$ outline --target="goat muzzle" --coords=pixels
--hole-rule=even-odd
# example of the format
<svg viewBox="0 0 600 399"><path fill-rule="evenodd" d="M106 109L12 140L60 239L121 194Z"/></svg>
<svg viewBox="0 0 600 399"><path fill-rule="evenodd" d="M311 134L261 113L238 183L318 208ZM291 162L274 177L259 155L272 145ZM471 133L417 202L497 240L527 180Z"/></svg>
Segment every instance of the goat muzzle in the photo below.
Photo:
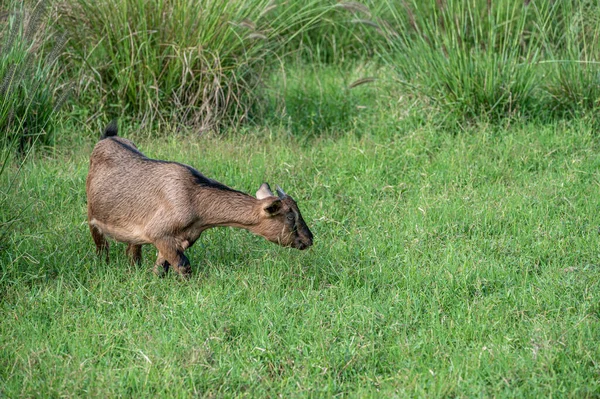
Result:
<svg viewBox="0 0 600 399"><path fill-rule="evenodd" d="M302 239L298 238L294 243L294 246L295 248L300 250L304 250L308 248L313 245L313 240L311 239Z"/></svg>

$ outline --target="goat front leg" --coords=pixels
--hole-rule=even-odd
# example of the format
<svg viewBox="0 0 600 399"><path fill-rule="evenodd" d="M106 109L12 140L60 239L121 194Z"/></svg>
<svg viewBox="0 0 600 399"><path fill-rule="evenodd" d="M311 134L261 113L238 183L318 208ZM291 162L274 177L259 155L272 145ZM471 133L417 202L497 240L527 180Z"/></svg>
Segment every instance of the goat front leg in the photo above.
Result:
<svg viewBox="0 0 600 399"><path fill-rule="evenodd" d="M170 265L168 261L164 258L160 252L159 253L153 271L157 276L162 277L163 277L168 273Z"/></svg>
<svg viewBox="0 0 600 399"><path fill-rule="evenodd" d="M140 265L142 260L142 246L129 243L126 250L126 253L132 266L136 265Z"/></svg>
<svg viewBox="0 0 600 399"><path fill-rule="evenodd" d="M167 272L169 267L173 267L173 269L183 277L188 278L191 274L191 269L190 262L184 254L182 250L177 249L177 246L169 239L165 240L155 241L154 244L157 248L159 252L158 258L155 267L155 273L162 275Z"/></svg>

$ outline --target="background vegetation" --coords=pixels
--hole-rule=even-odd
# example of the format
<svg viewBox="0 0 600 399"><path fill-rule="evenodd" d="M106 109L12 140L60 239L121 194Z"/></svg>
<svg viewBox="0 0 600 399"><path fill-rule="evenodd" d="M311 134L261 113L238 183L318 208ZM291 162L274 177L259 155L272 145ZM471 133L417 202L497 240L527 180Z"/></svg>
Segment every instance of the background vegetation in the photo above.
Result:
<svg viewBox="0 0 600 399"><path fill-rule="evenodd" d="M593 1L432 0L428 1L156 1L10 0L0 6L0 397L233 396L471 397L475 396L600 397L599 216L600 186L598 124L600 7ZM96 259L85 219L85 181L88 157L104 124L119 116L121 131L150 156L190 164L211 177L249 193L265 181L280 185L297 199L317 242L307 253L283 249L238 230L218 229L208 231L190 252L195 277L185 283L172 275L160 280L149 272L155 253L148 246L142 267L129 267L122 245L113 245L110 265Z"/></svg>

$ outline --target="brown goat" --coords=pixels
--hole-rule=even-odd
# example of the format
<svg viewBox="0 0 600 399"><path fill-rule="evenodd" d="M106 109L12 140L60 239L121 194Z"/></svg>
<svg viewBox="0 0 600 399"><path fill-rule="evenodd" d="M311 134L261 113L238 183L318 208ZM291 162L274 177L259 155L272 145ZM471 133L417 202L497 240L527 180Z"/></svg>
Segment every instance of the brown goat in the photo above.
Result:
<svg viewBox="0 0 600 399"><path fill-rule="evenodd" d="M246 229L275 243L303 250L311 246L313 242L313 236L306 224L295 201L278 188L276 197L266 182L262 184L254 197L226 186L204 176L192 167L178 163L151 159L142 154L131 141L117 136L117 125L111 122L91 154L89 171L86 182L89 227L99 255L105 252L107 262L109 245L105 235L128 244L126 252L132 263L141 263L141 245L152 244L159 250L154 272L163 276L171 265L180 275L187 276L191 273L190 263L183 252L192 246L204 230L219 226L231 226Z"/></svg>

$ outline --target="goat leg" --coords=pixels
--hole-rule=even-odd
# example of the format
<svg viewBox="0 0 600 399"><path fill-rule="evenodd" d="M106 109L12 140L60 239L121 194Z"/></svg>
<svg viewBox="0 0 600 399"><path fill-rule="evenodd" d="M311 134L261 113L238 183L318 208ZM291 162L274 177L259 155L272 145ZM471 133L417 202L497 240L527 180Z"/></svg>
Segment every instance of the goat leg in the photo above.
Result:
<svg viewBox="0 0 600 399"><path fill-rule="evenodd" d="M129 243L126 250L126 253L129 259L132 266L141 264L142 256L142 246Z"/></svg>
<svg viewBox="0 0 600 399"><path fill-rule="evenodd" d="M192 272L190 263L188 259L182 251L179 251L178 256L179 254L179 262L176 269L179 274L183 277L188 279L191 275L191 271Z"/></svg>
<svg viewBox="0 0 600 399"><path fill-rule="evenodd" d="M157 261L157 266L162 264L164 269L164 263L165 261L178 273L183 277L189 277L191 274L191 269L190 262L184 254L182 250L178 250L176 246L169 239L164 239L159 241L155 241L154 244L160 252ZM156 273L156 266L155 271Z"/></svg>
<svg viewBox="0 0 600 399"><path fill-rule="evenodd" d="M163 277L168 273L170 265L168 261L164 258L160 252L159 253L153 271L157 276L162 277Z"/></svg>
<svg viewBox="0 0 600 399"><path fill-rule="evenodd" d="M109 260L109 244L104 235L94 226L90 224L89 226L91 234L96 246L96 251L98 256L101 256L104 251L105 254L105 259L108 264Z"/></svg>

